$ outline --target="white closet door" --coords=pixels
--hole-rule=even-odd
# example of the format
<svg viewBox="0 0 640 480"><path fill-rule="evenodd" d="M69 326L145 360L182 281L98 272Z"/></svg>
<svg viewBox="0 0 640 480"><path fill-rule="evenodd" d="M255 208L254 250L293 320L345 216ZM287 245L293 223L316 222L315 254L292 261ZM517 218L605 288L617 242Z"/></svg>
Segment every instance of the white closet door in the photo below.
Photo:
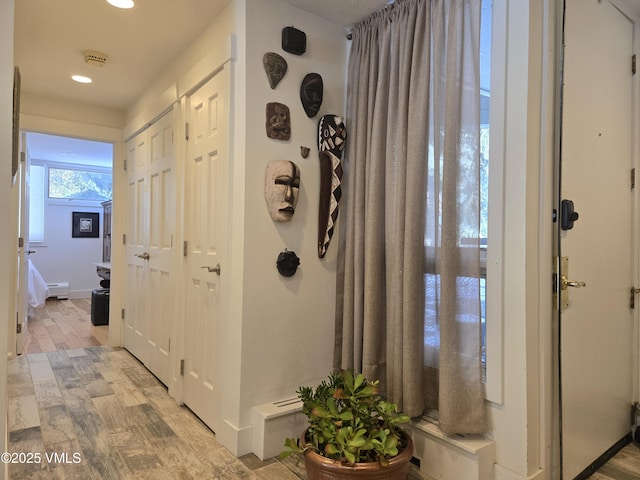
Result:
<svg viewBox="0 0 640 480"><path fill-rule="evenodd" d="M184 401L214 432L218 428L219 390L217 373L220 369L217 349L219 329L225 320L222 316L225 293L228 289L227 250L228 210L227 199L229 179L229 102L230 80L229 66L226 66L188 98L189 137L187 148L186 182L185 239L187 243L186 271Z"/></svg>
<svg viewBox="0 0 640 480"><path fill-rule="evenodd" d="M174 259L176 216L176 159L173 130L173 113L168 113L127 143L127 177L125 238L126 268L124 295L125 312L123 340L124 346L142 362L164 383L168 384L170 376L169 356L171 332L176 319L175 314L176 283Z"/></svg>

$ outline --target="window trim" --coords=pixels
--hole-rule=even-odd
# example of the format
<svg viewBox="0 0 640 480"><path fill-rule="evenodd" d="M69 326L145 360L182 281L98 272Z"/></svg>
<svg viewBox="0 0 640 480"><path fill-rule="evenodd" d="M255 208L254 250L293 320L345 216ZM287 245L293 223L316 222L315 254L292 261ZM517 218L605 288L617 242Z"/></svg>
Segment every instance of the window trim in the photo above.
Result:
<svg viewBox="0 0 640 480"><path fill-rule="evenodd" d="M485 396L486 400L498 404L504 404L504 351L503 347L504 313L504 277L503 273L504 257L504 196L505 142L506 74L507 16L508 12L506 0L492 0L491 80L489 150L490 152L489 187L488 235L490 244L487 250L486 279L486 371Z"/></svg>
<svg viewBox="0 0 640 480"><path fill-rule="evenodd" d="M31 160L29 168L30 174L28 209L29 209L29 245L41 247L46 245L46 241L45 216L45 212L47 200L46 194L47 174L47 167L41 162ZM41 205L39 205L42 211L42 224L40 225L42 232L42 240L32 240L31 236L33 229L31 228L32 212L32 207L34 204L35 199L31 192L34 187L33 179L31 176L31 170L34 166L38 167L42 167L42 184L37 186L42 188L41 197Z"/></svg>

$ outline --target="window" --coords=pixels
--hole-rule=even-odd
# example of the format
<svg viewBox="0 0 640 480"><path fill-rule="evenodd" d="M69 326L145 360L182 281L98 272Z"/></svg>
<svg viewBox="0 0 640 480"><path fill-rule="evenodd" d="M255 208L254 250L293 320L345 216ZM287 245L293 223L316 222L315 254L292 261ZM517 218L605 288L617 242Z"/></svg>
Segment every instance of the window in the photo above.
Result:
<svg viewBox="0 0 640 480"><path fill-rule="evenodd" d="M44 165L32 164L30 168L29 203L29 243L42 243L44 240L44 206L45 184L45 169Z"/></svg>
<svg viewBox="0 0 640 480"><path fill-rule="evenodd" d="M500 403L501 399L501 315L499 306L501 287L500 262L499 257L502 247L501 232L500 199L502 192L502 153L499 146L501 127L501 120L492 125L490 120L498 118L500 95L492 98L492 80L496 80L493 86L500 89L504 61L492 54L500 45L492 45L492 33L495 28L500 28L504 6L504 0L482 0L481 13L480 48L480 236L481 273L480 284L482 360L487 399ZM437 369L440 344L438 324L427 324L425 328L425 363ZM436 291L435 282L439 281L433 265L426 265L426 291ZM425 317L437 318L437 303L433 296L426 295ZM465 283L479 280L463 277L458 277L458 286L461 297L459 301L465 304ZM490 214L489 199L493 199L494 210ZM494 18L495 7L500 18L497 23ZM490 145L498 144L490 156ZM428 416L437 417L437 412L431 411ZM464 248L464 237L459 248ZM426 249L434 248L426 243ZM489 248L494 249L490 255ZM490 317L486 319L488 310ZM464 313L460 320L464 321Z"/></svg>
<svg viewBox="0 0 640 480"><path fill-rule="evenodd" d="M54 203L68 205L70 201L80 202L84 205L97 205L104 201L112 199L112 169L79 165L49 163L35 160L30 166L29 215L29 242L36 244L45 242L45 221L47 209L47 205Z"/></svg>
<svg viewBox="0 0 640 480"><path fill-rule="evenodd" d="M55 168L51 167L49 170L48 197L54 199L65 199L103 201L110 200L112 195L112 173L66 168Z"/></svg>

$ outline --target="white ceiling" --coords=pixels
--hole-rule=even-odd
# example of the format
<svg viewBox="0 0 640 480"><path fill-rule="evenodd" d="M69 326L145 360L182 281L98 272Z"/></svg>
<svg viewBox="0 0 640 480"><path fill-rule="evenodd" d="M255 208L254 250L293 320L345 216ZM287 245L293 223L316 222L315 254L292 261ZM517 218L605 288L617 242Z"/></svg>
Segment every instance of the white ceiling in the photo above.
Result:
<svg viewBox="0 0 640 480"><path fill-rule="evenodd" d="M136 0L136 6L130 10L115 9L104 0L19 0L15 2L15 35L14 62L20 68L22 92L126 110L152 82L194 39L231 0ZM387 4L388 0L283 0L292 5L340 25L350 26ZM65 157L69 158L75 148L82 148L82 143L78 141L47 143L47 136L43 136L29 145L32 157L46 160L45 156L54 156L56 160ZM84 50L95 50L108 54L106 66L100 67L85 64L83 54ZM86 85L76 83L69 78L73 73L93 77L93 83Z"/></svg>

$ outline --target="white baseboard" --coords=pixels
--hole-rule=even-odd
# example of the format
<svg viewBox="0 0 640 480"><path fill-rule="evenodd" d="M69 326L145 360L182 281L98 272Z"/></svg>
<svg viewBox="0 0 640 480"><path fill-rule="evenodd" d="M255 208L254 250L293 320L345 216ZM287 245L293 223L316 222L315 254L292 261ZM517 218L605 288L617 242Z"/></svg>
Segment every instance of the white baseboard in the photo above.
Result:
<svg viewBox="0 0 640 480"><path fill-rule="evenodd" d="M71 290L69 293L69 299L91 299L92 294L92 290Z"/></svg>
<svg viewBox="0 0 640 480"><path fill-rule="evenodd" d="M223 420L220 429L216 429L216 440L234 455L240 457L251 452L252 444L252 426L240 427L227 420Z"/></svg>

